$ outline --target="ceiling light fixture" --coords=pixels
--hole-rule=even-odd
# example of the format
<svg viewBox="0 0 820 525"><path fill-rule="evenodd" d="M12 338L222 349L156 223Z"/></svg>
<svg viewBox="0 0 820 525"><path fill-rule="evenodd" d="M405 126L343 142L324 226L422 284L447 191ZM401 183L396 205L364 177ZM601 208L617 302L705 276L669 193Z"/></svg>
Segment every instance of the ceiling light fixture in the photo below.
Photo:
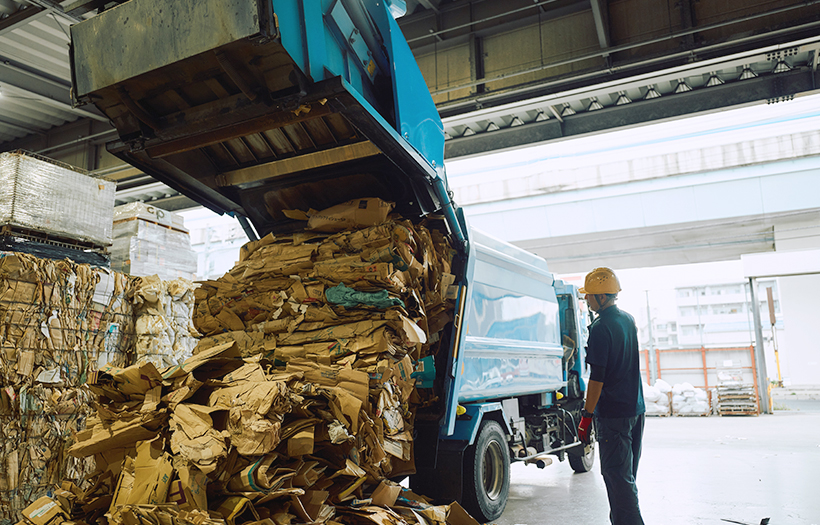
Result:
<svg viewBox="0 0 820 525"><path fill-rule="evenodd" d="M444 138L445 140L449 140L453 138L452 137L449 133L445 131L444 134Z"/></svg>
<svg viewBox="0 0 820 525"><path fill-rule="evenodd" d="M738 80L745 80L753 78L756 78L758 75L753 71L749 65L744 65L740 76Z"/></svg>
<svg viewBox="0 0 820 525"><path fill-rule="evenodd" d="M773 73L781 73L790 71L792 68L784 61L786 60L779 60L773 70Z"/></svg>
<svg viewBox="0 0 820 525"><path fill-rule="evenodd" d="M632 102L632 100L626 95L624 91L619 91L619 95L615 103L616 107L617 106L628 104Z"/></svg>
<svg viewBox="0 0 820 525"><path fill-rule="evenodd" d="M724 81L719 78L715 72L712 72L711 75L706 84L706 87L712 87L724 84Z"/></svg>
<svg viewBox="0 0 820 525"><path fill-rule="evenodd" d="M674 91L675 95L676 94L687 92L692 90L692 88L684 81L686 80L682 78L677 80L678 83Z"/></svg>
<svg viewBox="0 0 820 525"><path fill-rule="evenodd" d="M599 110L604 108L604 106L598 102L597 97L592 97L590 98L591 102L587 109L588 111L592 111Z"/></svg>
<svg viewBox="0 0 820 525"><path fill-rule="evenodd" d="M524 125L524 123L517 115L516 118L515 116L510 124L510 127L516 127Z"/></svg>
<svg viewBox="0 0 820 525"><path fill-rule="evenodd" d="M563 108L561 112L561 116L564 117L570 116L576 114L576 111L572 109L572 108L568 102L564 102L566 103L563 103Z"/></svg>
<svg viewBox="0 0 820 525"><path fill-rule="evenodd" d="M468 126L465 130L462 135L463 137L467 137L472 136L476 134L477 133Z"/></svg>
<svg viewBox="0 0 820 525"><path fill-rule="evenodd" d="M490 122L487 126L485 130L485 131L489 132L496 131L500 129L494 122Z"/></svg>
<svg viewBox="0 0 820 525"><path fill-rule="evenodd" d="M655 89L655 85L653 84L648 86L648 88L647 92L644 97L644 100L648 100L661 97L661 94Z"/></svg>
<svg viewBox="0 0 820 525"><path fill-rule="evenodd" d="M539 122L548 120L549 118L545 113L544 111L538 111L538 113L535 119L536 122Z"/></svg>

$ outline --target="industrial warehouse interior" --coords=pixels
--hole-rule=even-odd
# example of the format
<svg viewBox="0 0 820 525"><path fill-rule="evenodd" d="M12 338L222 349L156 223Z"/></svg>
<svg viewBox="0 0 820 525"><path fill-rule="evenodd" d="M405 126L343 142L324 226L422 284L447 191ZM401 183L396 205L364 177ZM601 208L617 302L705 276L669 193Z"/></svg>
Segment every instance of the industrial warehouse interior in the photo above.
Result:
<svg viewBox="0 0 820 525"><path fill-rule="evenodd" d="M0 0L0 525L559 524L820 524L816 482L820 464L820 343L815 336L820 280L820 2L812 0L321 0ZM612 332L615 314L628 324L623 338ZM638 433L611 433L628 418Z"/></svg>

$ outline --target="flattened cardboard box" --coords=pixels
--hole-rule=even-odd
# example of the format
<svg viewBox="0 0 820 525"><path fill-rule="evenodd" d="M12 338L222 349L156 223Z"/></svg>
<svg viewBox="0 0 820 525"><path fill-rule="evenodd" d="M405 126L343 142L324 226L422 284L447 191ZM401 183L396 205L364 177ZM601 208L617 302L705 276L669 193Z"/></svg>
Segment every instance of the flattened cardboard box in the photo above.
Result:
<svg viewBox="0 0 820 525"><path fill-rule="evenodd" d="M40 498L22 511L23 516L30 522L35 525L57 525L62 523L68 519L64 509L60 506L58 502L45 496Z"/></svg>

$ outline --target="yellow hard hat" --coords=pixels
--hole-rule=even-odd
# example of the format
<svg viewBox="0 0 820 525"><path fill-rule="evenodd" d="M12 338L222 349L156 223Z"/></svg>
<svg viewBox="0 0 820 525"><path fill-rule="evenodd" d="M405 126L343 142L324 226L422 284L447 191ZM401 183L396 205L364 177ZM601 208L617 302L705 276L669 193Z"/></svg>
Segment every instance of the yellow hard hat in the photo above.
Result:
<svg viewBox="0 0 820 525"><path fill-rule="evenodd" d="M621 289L619 281L613 270L606 267L600 267L594 269L586 275L584 286L578 290L582 294L613 294L618 293Z"/></svg>

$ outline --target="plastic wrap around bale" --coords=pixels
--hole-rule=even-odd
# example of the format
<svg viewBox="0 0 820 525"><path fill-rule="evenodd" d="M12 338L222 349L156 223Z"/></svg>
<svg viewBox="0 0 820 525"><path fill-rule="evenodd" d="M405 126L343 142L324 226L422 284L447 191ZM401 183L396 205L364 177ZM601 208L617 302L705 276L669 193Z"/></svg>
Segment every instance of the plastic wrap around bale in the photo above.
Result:
<svg viewBox="0 0 820 525"><path fill-rule="evenodd" d="M100 247L111 245L112 236L112 218L116 183L90 177L76 168L20 152L0 153L0 224L39 232L69 240L87 242Z"/></svg>
<svg viewBox="0 0 820 525"><path fill-rule="evenodd" d="M178 278L193 279L197 269L197 254L191 247L189 231L184 227L183 218L176 213L170 212L141 203L131 203L114 208L113 243L110 249L111 268L136 276L149 276L155 274L166 281Z"/></svg>

